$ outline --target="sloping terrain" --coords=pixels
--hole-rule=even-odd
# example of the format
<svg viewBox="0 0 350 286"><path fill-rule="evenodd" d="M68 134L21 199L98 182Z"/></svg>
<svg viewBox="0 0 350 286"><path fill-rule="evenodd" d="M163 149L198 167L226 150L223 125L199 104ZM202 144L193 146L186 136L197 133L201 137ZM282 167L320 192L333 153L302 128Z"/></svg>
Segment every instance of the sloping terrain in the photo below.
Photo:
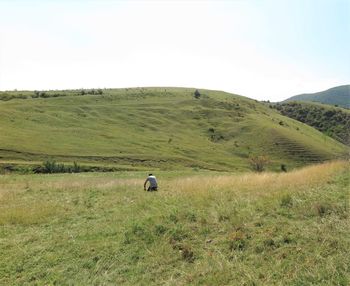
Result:
<svg viewBox="0 0 350 286"><path fill-rule="evenodd" d="M309 125L315 128L321 132L345 144L350 145L350 110L331 106L323 104L307 102L288 102L286 103L279 103L273 106L282 113L281 114L297 120L304 123Z"/></svg>
<svg viewBox="0 0 350 286"><path fill-rule="evenodd" d="M0 224L1 234L0 285L237 285L349 285L350 246L349 193L349 164L345 162L331 162L294 170L287 173L266 172L262 174L248 173L220 173L208 171L157 171L160 187L159 192L144 192L142 188L145 172L92 173L83 174L21 175L0 176Z"/></svg>
<svg viewBox="0 0 350 286"><path fill-rule="evenodd" d="M183 88L136 88L134 89L105 89L98 92L63 91L45 92L45 97L32 92L25 92L26 96L19 92L13 92L11 100L0 101L0 159L2 163L39 163L50 158L63 162L76 161L85 164L116 166L122 169L167 169L198 168L224 171L241 170L249 167L249 156L266 155L272 160L271 169L278 169L282 163L291 167L341 157L348 152L347 147L306 125L281 115L276 111L256 101L220 91L199 90L199 96L195 96L195 89Z"/></svg>
<svg viewBox="0 0 350 286"><path fill-rule="evenodd" d="M302 94L291 97L285 100L284 102L295 101L310 101L324 103L326 104L340 106L346 108L350 108L350 85L344 85L336 87L320 92L306 94Z"/></svg>

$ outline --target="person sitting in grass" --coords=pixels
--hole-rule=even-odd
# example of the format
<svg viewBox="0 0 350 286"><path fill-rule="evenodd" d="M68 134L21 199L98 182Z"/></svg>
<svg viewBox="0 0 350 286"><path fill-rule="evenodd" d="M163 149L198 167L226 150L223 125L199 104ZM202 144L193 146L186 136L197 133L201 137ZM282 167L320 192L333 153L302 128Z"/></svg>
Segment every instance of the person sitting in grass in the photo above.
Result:
<svg viewBox="0 0 350 286"><path fill-rule="evenodd" d="M147 182L149 182L149 186L147 190L148 191L157 191L158 187L158 186L157 182L156 177L151 174L149 174L144 184L144 189L146 192L146 186Z"/></svg>

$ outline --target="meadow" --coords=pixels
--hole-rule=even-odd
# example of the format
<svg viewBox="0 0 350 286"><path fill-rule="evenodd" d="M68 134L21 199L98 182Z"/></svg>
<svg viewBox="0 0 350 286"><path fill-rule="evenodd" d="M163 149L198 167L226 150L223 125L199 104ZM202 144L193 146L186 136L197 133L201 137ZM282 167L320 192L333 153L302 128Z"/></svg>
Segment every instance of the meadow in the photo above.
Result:
<svg viewBox="0 0 350 286"><path fill-rule="evenodd" d="M147 174L143 171L104 173L58 174L42 175L0 175L0 285L350 285L350 258L348 254L350 247L349 192L349 162L337 161L301 168L285 173L268 172L260 173L245 172L239 173L185 170L181 171L157 171L160 188L159 192L143 192L143 182Z"/></svg>

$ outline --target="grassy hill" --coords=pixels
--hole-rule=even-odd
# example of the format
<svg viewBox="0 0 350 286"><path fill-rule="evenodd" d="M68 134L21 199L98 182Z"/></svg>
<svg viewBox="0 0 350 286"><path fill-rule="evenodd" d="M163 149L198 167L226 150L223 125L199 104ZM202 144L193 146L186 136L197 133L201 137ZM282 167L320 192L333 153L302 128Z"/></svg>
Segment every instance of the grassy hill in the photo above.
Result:
<svg viewBox="0 0 350 286"><path fill-rule="evenodd" d="M0 92L0 166L5 171L11 167L32 168L49 159L70 164L74 161L85 167L102 168L120 171L105 173L55 174L12 174L0 175L0 285L318 285L348 285L350 281L348 266L350 262L347 251L350 247L349 202L349 163L345 161L333 161L291 170L294 168L345 156L350 151L348 147L307 125L282 115L275 109L257 101L224 92L183 88L137 88L129 89ZM243 171L249 169L250 156L267 155L271 161L268 172L257 174ZM143 183L148 170L155 171L160 187L158 192L143 192ZM280 172L281 164L287 165L288 173Z"/></svg>
<svg viewBox="0 0 350 286"><path fill-rule="evenodd" d="M341 108L322 104L307 102L288 102L286 103L279 103L273 106L284 115L309 125L339 141L345 144L350 145L350 110Z"/></svg>
<svg viewBox="0 0 350 286"><path fill-rule="evenodd" d="M303 94L294 96L287 99L283 102L296 101L309 101L318 102L326 104L340 106L346 108L350 108L350 85L345 85L341 86L335 87L324 91L315 93Z"/></svg>
<svg viewBox="0 0 350 286"><path fill-rule="evenodd" d="M159 192L147 193L142 190L145 172L92 173L84 174L23 175L0 176L0 230L1 234L0 285L220 285L349 285L350 244L349 195L349 164L342 162L313 166L285 173L241 174L205 172L157 172L160 188Z"/></svg>
<svg viewBox="0 0 350 286"><path fill-rule="evenodd" d="M344 145L301 123L283 116L274 110L256 101L239 96L219 91L201 90L199 98L194 97L195 90L187 88L136 88L134 89L106 89L100 92L90 91L6 92L6 100L0 101L0 159L2 164L39 164L50 157L61 162L76 162L89 165L111 166L120 170L172 169L193 168L223 171L242 170L249 168L249 156L266 155L272 160L271 169L279 169L281 163L291 167L327 160L343 156L348 150Z"/></svg>

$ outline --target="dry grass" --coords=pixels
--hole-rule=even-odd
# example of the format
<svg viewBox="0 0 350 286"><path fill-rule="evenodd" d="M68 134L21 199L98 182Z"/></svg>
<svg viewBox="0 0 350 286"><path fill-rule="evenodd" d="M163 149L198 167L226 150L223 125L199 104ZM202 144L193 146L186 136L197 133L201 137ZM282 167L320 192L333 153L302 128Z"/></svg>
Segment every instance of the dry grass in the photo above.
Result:
<svg viewBox="0 0 350 286"><path fill-rule="evenodd" d="M160 178L161 188L167 195L180 193L193 194L223 190L227 190L235 192L250 191L257 193L268 190L277 190L294 188L303 188L325 183L339 170L349 167L349 163L342 161L334 161L322 164L315 165L292 171L288 173L274 173L270 172L258 173L248 173L228 175L211 175L205 176L201 175L171 179L164 179ZM61 176L49 181L49 176L43 176L41 180L29 181L17 180L12 180L10 175L7 179L0 180L0 201L9 192L14 193L22 191L29 188L58 190L63 189L107 189L121 187L139 188L143 186L144 179L139 179L100 177L73 176Z"/></svg>
<svg viewBox="0 0 350 286"><path fill-rule="evenodd" d="M107 177L100 178L80 176L62 176L58 177L53 180L49 180L50 175L46 175L47 181L43 175L42 180L34 181L12 181L10 175L8 180L4 181L0 181L0 201L4 194L10 191L12 192L16 192L30 188L41 189L51 189L55 190L66 189L80 189L78 190L91 188L100 189L106 189L116 187L128 186L131 187L135 186L139 186L144 183L142 179L125 179L105 178Z"/></svg>
<svg viewBox="0 0 350 286"><path fill-rule="evenodd" d="M6 206L2 205L0 209L0 225L11 224L16 224L27 225L41 223L45 222L51 217L57 214L59 210L57 206L50 203L40 202L36 202L35 204L29 205L22 204L18 203L6 205Z"/></svg>
<svg viewBox="0 0 350 286"><path fill-rule="evenodd" d="M303 168L287 173L252 173L207 177L199 176L175 179L167 183L164 188L169 190L173 195L182 195L187 194L189 195L208 194L219 191L228 191L242 195L246 193L254 195L259 195L270 194L276 191L292 190L305 190L316 186L321 185L330 180L332 176L342 169L349 167L347 162L341 161L335 161Z"/></svg>
<svg viewBox="0 0 350 286"><path fill-rule="evenodd" d="M212 195L225 197L229 193L235 196L257 198L264 196L269 196L277 193L282 194L290 190L294 192L302 191L305 192L330 180L333 175L341 170L348 167L348 163L343 161L336 161L304 168L287 173L251 173L228 175L213 175L205 176L201 175L188 177L165 180L161 181L161 190L158 195L165 197L191 196L205 198ZM10 177L0 182L0 224L30 224L43 222L49 217L57 213L58 209L54 204L46 202L37 202L33 203L27 202L23 199L23 194L32 189L49 190L53 191L62 190L76 191L89 190L106 190L121 189L136 190L141 189L143 183L143 179L75 176L67 177L58 177L53 180L46 180L50 177L46 176L39 180L30 182L18 180L11 180Z"/></svg>
<svg viewBox="0 0 350 286"><path fill-rule="evenodd" d="M6 186L6 189L2 184L0 190L0 225L11 224L18 224L27 225L41 223L45 222L51 217L59 213L59 207L55 204L51 202L39 201L26 201L24 195L27 191L31 191L27 183L13 183Z"/></svg>

